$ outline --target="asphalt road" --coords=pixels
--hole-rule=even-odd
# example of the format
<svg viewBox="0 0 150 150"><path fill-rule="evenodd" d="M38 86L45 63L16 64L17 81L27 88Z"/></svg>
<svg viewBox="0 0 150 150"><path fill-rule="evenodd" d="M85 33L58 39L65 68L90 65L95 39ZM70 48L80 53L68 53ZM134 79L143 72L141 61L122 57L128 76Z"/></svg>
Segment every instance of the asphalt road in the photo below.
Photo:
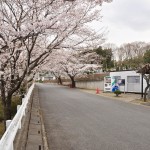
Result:
<svg viewBox="0 0 150 150"><path fill-rule="evenodd" d="M44 121L47 134L48 142L50 150L150 150L150 108L145 107L110 99L87 93L82 92L77 89L72 89L67 87L63 87L59 86L39 84L40 105L43 112Z"/></svg>

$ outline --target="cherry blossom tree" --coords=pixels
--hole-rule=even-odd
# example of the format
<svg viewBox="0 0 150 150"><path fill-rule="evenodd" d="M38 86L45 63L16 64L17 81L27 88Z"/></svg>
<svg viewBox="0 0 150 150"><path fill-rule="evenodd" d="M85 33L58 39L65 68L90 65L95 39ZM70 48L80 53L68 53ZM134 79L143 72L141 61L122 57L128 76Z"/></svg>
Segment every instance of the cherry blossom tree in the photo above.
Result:
<svg viewBox="0 0 150 150"><path fill-rule="evenodd" d="M0 67L1 75L0 79L1 85L1 92L2 102L4 110L4 120L11 119L11 99L13 94L18 90L22 83L29 75L33 74L34 70L46 60L51 53L53 51L57 49L77 49L87 47L91 47L96 45L102 43L103 33L97 33L87 25L94 20L100 20L101 16L99 6L97 8L97 2L101 5L103 1L109 2L109 0L98 0L92 1L88 0L84 1L76 0L72 2L60 0L19 0L1 0L0 3Z"/></svg>
<svg viewBox="0 0 150 150"><path fill-rule="evenodd" d="M47 72L48 71L52 73L55 77L58 82L58 84L61 84L62 86L62 82L61 77L64 75L63 72L62 66L60 62L62 58L62 51L58 50L54 51L50 54L52 55L49 55L48 59L46 59L43 63L41 67L41 69L39 69L39 73L41 71Z"/></svg>
<svg viewBox="0 0 150 150"><path fill-rule="evenodd" d="M97 60L98 56L93 50L84 50L64 51L58 50L60 51L56 51L49 57L51 57L49 60L51 61L46 61L43 68L44 70L48 70L52 72L58 76L59 77L62 75L67 75L70 79L72 83L71 86L73 89L75 86L75 77L80 75L80 76L85 74L88 72L94 71L98 69L100 67ZM52 57L52 55L53 56L53 60Z"/></svg>

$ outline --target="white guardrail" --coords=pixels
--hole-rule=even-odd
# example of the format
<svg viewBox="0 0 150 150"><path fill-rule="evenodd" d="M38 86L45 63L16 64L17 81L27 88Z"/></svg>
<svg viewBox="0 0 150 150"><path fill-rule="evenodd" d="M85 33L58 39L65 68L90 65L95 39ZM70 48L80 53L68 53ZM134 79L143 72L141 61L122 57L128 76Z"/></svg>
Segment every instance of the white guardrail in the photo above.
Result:
<svg viewBox="0 0 150 150"><path fill-rule="evenodd" d="M34 83L29 89L27 94L23 100L22 104L17 112L15 116L8 127L1 139L0 142L0 150L14 150L14 146L13 143L18 130L19 129L21 128L21 121L23 117L25 114L25 110L27 106L29 100L31 96L34 86Z"/></svg>

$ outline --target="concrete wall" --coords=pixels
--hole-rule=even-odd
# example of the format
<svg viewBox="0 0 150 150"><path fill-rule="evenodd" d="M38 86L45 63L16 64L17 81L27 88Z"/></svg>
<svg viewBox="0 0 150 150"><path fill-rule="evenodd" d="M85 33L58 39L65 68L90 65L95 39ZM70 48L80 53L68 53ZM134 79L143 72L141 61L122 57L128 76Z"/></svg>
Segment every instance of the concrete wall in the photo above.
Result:
<svg viewBox="0 0 150 150"><path fill-rule="evenodd" d="M99 88L100 90L104 90L104 81L76 81L76 87L79 88L90 89L94 89Z"/></svg>

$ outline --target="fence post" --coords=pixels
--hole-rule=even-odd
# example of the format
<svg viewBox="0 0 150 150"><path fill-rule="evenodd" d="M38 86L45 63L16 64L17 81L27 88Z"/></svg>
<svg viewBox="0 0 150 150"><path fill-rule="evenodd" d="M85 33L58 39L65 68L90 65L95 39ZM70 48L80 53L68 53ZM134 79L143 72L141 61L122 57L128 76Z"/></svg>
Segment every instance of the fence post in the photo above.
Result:
<svg viewBox="0 0 150 150"><path fill-rule="evenodd" d="M12 120L6 120L6 130L8 128Z"/></svg>
<svg viewBox="0 0 150 150"><path fill-rule="evenodd" d="M31 96L34 86L34 83L30 88L25 98L22 99L22 105L18 106L17 107L17 112L13 119L14 120L7 120L6 123L6 130L4 134L0 140L0 150L14 150L14 140L16 135L19 128L21 128L21 121L24 114L25 116L25 110L27 106L28 102L28 100Z"/></svg>
<svg viewBox="0 0 150 150"><path fill-rule="evenodd" d="M18 126L19 124L18 128L21 129L21 120L19 120ZM21 106L22 105L17 105L17 113L18 111Z"/></svg>
<svg viewBox="0 0 150 150"><path fill-rule="evenodd" d="M17 112L21 106L22 105L17 105Z"/></svg>

